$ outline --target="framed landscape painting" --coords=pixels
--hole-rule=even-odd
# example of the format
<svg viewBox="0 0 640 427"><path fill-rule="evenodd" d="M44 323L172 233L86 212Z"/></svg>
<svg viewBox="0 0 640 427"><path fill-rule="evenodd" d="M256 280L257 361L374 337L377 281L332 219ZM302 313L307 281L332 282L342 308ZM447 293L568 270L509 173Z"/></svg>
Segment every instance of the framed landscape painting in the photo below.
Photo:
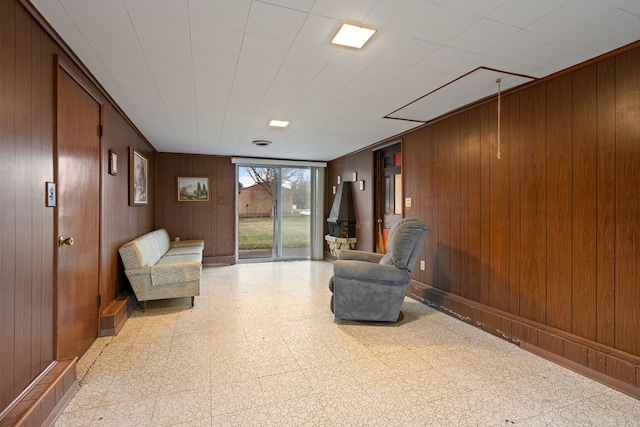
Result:
<svg viewBox="0 0 640 427"><path fill-rule="evenodd" d="M178 201L209 201L209 177L177 177Z"/></svg>

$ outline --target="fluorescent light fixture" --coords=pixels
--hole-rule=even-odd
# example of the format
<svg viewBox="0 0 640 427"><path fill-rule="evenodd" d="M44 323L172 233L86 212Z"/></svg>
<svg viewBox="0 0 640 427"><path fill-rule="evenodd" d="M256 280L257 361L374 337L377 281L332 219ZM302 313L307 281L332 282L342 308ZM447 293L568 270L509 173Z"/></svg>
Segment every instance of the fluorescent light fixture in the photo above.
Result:
<svg viewBox="0 0 640 427"><path fill-rule="evenodd" d="M279 127L283 128L288 126L290 122L288 121L275 120L271 120L269 124L269 126L275 127Z"/></svg>
<svg viewBox="0 0 640 427"><path fill-rule="evenodd" d="M356 48L360 48L372 37L376 30L344 23L334 38L331 43Z"/></svg>

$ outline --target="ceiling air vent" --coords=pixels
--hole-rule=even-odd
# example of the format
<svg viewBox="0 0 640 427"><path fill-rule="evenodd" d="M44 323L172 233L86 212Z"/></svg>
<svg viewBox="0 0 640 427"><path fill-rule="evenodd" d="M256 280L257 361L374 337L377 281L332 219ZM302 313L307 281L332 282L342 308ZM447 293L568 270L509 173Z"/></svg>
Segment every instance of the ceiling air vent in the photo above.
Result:
<svg viewBox="0 0 640 427"><path fill-rule="evenodd" d="M265 147L270 145L271 143L271 141L265 140L255 140L251 142L253 143L253 144L260 147Z"/></svg>

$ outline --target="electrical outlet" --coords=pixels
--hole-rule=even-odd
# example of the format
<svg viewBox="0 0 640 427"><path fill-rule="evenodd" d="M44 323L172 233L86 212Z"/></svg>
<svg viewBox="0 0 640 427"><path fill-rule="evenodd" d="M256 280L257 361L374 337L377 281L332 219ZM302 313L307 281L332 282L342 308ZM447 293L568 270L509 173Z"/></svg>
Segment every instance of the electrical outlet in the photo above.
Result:
<svg viewBox="0 0 640 427"><path fill-rule="evenodd" d="M424 260L420 260L420 269L424 271L426 267L425 262Z"/></svg>
<svg viewBox="0 0 640 427"><path fill-rule="evenodd" d="M410 208L412 204L412 201L410 197L406 197L408 198L405 198L405 207Z"/></svg>
<svg viewBox="0 0 640 427"><path fill-rule="evenodd" d="M176 242L179 242L180 241L180 237L176 236L175 239Z"/></svg>

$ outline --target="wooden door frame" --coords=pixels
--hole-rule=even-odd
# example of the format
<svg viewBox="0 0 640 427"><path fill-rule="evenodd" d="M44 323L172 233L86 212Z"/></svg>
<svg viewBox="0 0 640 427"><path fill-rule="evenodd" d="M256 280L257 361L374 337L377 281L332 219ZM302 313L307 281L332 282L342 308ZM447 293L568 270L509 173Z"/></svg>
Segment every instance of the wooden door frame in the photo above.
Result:
<svg viewBox="0 0 640 427"><path fill-rule="evenodd" d="M378 243L379 239L378 230L378 222L381 211L381 194L383 183L382 184L381 164L381 153L386 149L398 145L400 149L400 153L402 160L401 170L403 170L404 160L403 139L399 138L379 146L372 150L373 154L373 181L374 183L372 203L373 221L372 233L373 237L373 251L378 253ZM404 199L405 176L403 171L402 175L403 201ZM402 205L402 217L404 217L405 212L404 203Z"/></svg>
<svg viewBox="0 0 640 427"><path fill-rule="evenodd" d="M59 140L58 127L58 115L59 85L60 73L65 73L77 84L98 104L99 112L98 124L100 128L99 137L99 180L98 189L99 193L98 240L98 295L102 296L102 245L103 187L103 136L101 131L104 120L103 100L99 97L98 93L89 86L74 69L56 54L54 58L55 63L54 96L54 117L53 172L54 182L58 183L58 144ZM59 253L57 244L58 230L58 217L59 211L56 203L54 210L54 223L52 241L54 249L53 268L54 276L53 280L54 288L54 310L53 329L54 357L59 360L58 311L58 263ZM100 335L100 316L101 308L99 304L97 321L95 326L98 338Z"/></svg>

